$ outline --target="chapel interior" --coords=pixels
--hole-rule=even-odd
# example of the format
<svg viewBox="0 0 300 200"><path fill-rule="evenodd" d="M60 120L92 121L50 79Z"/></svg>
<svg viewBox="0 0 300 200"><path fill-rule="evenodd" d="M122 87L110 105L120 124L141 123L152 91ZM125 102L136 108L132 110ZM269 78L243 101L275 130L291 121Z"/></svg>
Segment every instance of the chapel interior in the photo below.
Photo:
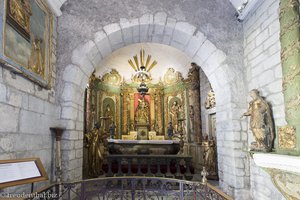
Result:
<svg viewBox="0 0 300 200"><path fill-rule="evenodd" d="M2 0L0 6L0 199L218 199L267 200L300 199L300 0L164 0L139 1L129 0Z"/></svg>

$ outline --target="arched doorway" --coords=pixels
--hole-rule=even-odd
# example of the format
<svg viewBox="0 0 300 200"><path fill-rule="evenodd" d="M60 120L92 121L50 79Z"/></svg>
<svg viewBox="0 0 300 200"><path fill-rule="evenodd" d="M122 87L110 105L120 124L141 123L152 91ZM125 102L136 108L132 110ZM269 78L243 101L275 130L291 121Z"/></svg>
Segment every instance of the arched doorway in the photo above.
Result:
<svg viewBox="0 0 300 200"><path fill-rule="evenodd" d="M95 38L84 43L73 50L70 64L66 66L59 77L59 85L62 85L58 90L60 96L61 116L61 121L65 123L66 127L70 127L70 133L64 138L63 142L70 152L82 150L83 110L83 93L89 78L96 66L100 63L103 58L111 53L115 50L130 44L138 42L154 42L169 45L183 51L199 65L207 76L216 95L216 100L218 103L216 109L216 126L219 161L220 187L231 196L248 187L249 177L247 166L247 155L241 151L247 140L246 133L246 124L239 121L239 115L244 112L245 92L243 85L243 74L237 69L230 67L230 63L226 62L226 55L206 38L196 27L186 22L176 22L163 13L157 13L155 18L159 20L153 21L153 15L144 15L138 20L123 19L119 22L104 26L102 30L95 33ZM76 173L82 162L82 157L78 156L78 158L73 162L77 164L73 166L71 162L65 159L64 164L65 171L72 173ZM76 133L78 137L73 137L72 133ZM66 180L68 176L66 173Z"/></svg>

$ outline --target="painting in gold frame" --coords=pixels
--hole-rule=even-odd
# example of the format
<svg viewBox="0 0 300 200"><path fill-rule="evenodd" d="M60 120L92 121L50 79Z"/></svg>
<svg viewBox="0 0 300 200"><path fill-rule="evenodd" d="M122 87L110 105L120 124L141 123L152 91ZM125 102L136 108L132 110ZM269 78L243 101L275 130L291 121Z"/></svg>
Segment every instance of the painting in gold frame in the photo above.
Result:
<svg viewBox="0 0 300 200"><path fill-rule="evenodd" d="M31 12L30 21L30 28L26 27L29 32L30 36L29 40L20 30L20 25L16 26L8 21L8 10L9 2L14 0L5 0L5 12L6 10L3 26L3 41L4 63L15 68L22 74L31 80L46 88L51 88L51 56L52 44L51 40L52 36L52 14L45 2L41 0L28 0Z"/></svg>

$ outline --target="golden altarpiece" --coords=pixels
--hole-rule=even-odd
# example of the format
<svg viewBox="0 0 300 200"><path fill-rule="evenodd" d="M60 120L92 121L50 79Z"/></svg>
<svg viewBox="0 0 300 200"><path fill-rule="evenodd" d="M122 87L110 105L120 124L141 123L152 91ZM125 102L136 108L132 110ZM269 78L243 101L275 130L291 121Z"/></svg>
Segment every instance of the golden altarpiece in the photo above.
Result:
<svg viewBox="0 0 300 200"><path fill-rule="evenodd" d="M132 76L130 81L126 80L116 69L114 69L100 77L96 77L94 72L90 78L85 97L85 134L92 133L95 127L101 127L101 134L105 134L107 138L124 141L144 140L175 140L183 134L184 146L184 154L193 156L193 163L199 168L205 165L204 157L199 162L199 159L205 151L202 145L202 139L200 93L200 78L199 73L200 68L194 62L189 66L182 66L189 68L186 78L183 78L182 74L172 68L168 68L165 73L158 77L159 81L153 82L151 75L151 70L156 66L157 61L152 62L150 54L145 61L144 50L141 50L139 56L133 56L133 60L129 60L128 70L132 70ZM170 124L171 124L173 134L170 138ZM146 93L141 91L146 88ZM212 163L215 167L216 162ZM208 154L204 154L209 158Z"/></svg>
<svg viewBox="0 0 300 200"><path fill-rule="evenodd" d="M144 81L149 90L144 97L136 90L142 81L138 74L141 67L138 65L133 68L133 76L130 82L126 82L118 71L114 69L98 78L94 74L91 76L86 95L86 101L85 132L89 132L93 127L95 123L101 123L100 117L106 117L110 118L100 125L108 132L111 123L114 122L115 126L115 139L132 140L136 139L151 140L164 140L167 136L167 126L170 121L172 123L175 134L178 128L178 118L186 119L183 125L187 141L201 141L200 97L199 83L199 67L195 64L191 64L188 76L185 80L180 73L170 67L157 84L152 83L152 79L149 71L156 65L156 60L150 66L150 60L145 65L148 76Z"/></svg>

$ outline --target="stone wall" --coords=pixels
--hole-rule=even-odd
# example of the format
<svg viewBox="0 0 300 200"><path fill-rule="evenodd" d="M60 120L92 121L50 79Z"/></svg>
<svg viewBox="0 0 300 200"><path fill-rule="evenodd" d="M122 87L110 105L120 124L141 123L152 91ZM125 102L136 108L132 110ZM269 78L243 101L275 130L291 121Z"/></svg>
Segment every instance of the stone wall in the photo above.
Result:
<svg viewBox="0 0 300 200"><path fill-rule="evenodd" d="M53 180L54 144L54 140L48 127L57 126L58 124L57 119L58 119L60 111L56 101L55 89L53 88L49 90L43 88L29 80L17 74L15 74L4 67L0 65L0 160L38 157L40 158L49 176L49 181L43 184L49 184L50 180ZM55 62L57 31L56 33L57 19L55 16L53 22L54 32L53 30L52 59L52 70L51 72L53 76L52 85L55 85L56 66ZM7 191L21 192L25 191L30 192L31 184L8 189ZM1 31L2 33L3 22L3 14L4 6L2 0L0 3L0 23ZM2 34L0 36L0 44L2 47ZM2 54L2 49L0 53Z"/></svg>
<svg viewBox="0 0 300 200"><path fill-rule="evenodd" d="M208 135L209 133L209 121L208 116L216 112L216 110L215 108L207 109L205 108L205 104L206 98L208 93L211 89L210 83L207 77L203 71L201 69L200 72L200 87L201 101L200 99L201 105L201 111L202 129L202 135Z"/></svg>
<svg viewBox="0 0 300 200"><path fill-rule="evenodd" d="M95 0L68 0L63 7L63 14L59 17L58 58L58 74L57 91L62 109L61 118L65 123L68 130L68 137L63 142L63 152L65 179L77 179L81 177L82 165L82 139L83 93L89 76L104 58L115 50L132 43L145 42L151 42L164 44L172 46L184 52L203 69L216 93L217 103L217 133L219 161L220 181L221 188L229 194L238 198L244 198L249 190L250 180L247 165L246 153L242 152L246 142L245 132L246 122L241 122L239 117L246 108L244 68L243 63L242 26L234 17L235 11L229 1L217 0L208 1L202 0L176 1L138 1L128 0L120 2L116 0L100 2Z"/></svg>
<svg viewBox="0 0 300 200"><path fill-rule="evenodd" d="M254 13L253 13L243 22L244 28L244 62L247 72L248 91L257 88L266 99L271 104L275 122L275 126L281 126L286 124L284 109L284 99L282 89L282 70L280 54L280 48L279 33L280 29L279 18L279 0L268 0L261 3ZM268 199L272 196L273 199L282 199L282 196L272 183L268 174L251 162L251 176L251 191L253 199ZM249 145L254 139L250 130L248 130L249 139L248 141ZM248 97L248 102L250 101L250 97Z"/></svg>

